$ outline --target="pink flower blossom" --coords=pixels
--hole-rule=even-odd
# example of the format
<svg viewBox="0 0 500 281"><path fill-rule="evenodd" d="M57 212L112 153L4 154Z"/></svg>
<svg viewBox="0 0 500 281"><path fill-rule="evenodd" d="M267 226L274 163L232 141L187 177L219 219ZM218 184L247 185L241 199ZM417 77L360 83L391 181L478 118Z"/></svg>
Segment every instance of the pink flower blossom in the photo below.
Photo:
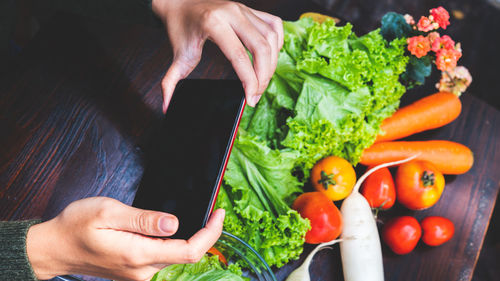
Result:
<svg viewBox="0 0 500 281"><path fill-rule="evenodd" d="M441 28L446 29L446 27L450 24L449 19L450 17L448 11L441 6L430 10L430 13L433 21L437 23Z"/></svg>
<svg viewBox="0 0 500 281"><path fill-rule="evenodd" d="M435 32L430 32L427 36L428 40L429 39L431 46L433 45L435 40L440 38L440 34L439 33L434 31Z"/></svg>
<svg viewBox="0 0 500 281"><path fill-rule="evenodd" d="M416 24L415 23L414 19L411 15L407 14L406 15L405 13L404 18L407 24L412 25Z"/></svg>
<svg viewBox="0 0 500 281"><path fill-rule="evenodd" d="M438 24L434 22L430 19L428 17L422 16L417 24L418 31L427 32L438 28L439 26Z"/></svg>
<svg viewBox="0 0 500 281"><path fill-rule="evenodd" d="M440 81L436 85L436 87L439 91L450 92L458 96L465 91L472 81L472 77L467 68L462 66L458 66L451 70L447 72L443 72Z"/></svg>
<svg viewBox="0 0 500 281"><path fill-rule="evenodd" d="M436 38L431 44L431 50L437 53L440 49L454 49L455 45L455 43L448 35L444 35L441 37Z"/></svg>
<svg viewBox="0 0 500 281"><path fill-rule="evenodd" d="M430 43L428 39L428 38L425 37L421 35L417 36L411 37L407 39L408 46L408 50L414 55L418 58L420 58L426 55L431 49Z"/></svg>

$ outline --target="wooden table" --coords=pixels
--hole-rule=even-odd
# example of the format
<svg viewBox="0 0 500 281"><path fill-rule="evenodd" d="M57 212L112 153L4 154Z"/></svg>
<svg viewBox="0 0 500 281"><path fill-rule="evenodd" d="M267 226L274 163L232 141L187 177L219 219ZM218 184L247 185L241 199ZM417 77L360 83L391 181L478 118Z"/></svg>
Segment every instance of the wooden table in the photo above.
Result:
<svg viewBox="0 0 500 281"><path fill-rule="evenodd" d="M144 156L148 154L148 143L161 118L161 92L159 83L171 60L171 50L162 29L100 23L61 14L48 23L21 55L15 67L0 81L0 219L17 220L37 217L52 218L72 201L91 196L109 196L129 204L133 199L143 171ZM500 112L468 93L462 97L463 111L458 119L446 127L416 136L416 138L448 139L465 144L475 153L475 165L467 174L447 178L447 185L443 197L436 206L429 210L413 213L398 207L381 218L404 214L415 214L418 219L432 214L446 216L455 222L457 230L454 239L437 249L419 245L413 253L405 256L396 256L383 246L386 280L470 280L478 257L499 189L500 172ZM202 61L190 77L226 78L235 76L228 62L213 44L207 43ZM312 280L342 280L338 247L331 251L320 252L312 265ZM295 19L301 12L313 9L322 10L309 2L294 0L295 5L287 6L287 1L255 1L253 7L272 12L286 19ZM282 280L303 260L299 260L276 271L278 280ZM312 247L306 246L305 252L309 252Z"/></svg>

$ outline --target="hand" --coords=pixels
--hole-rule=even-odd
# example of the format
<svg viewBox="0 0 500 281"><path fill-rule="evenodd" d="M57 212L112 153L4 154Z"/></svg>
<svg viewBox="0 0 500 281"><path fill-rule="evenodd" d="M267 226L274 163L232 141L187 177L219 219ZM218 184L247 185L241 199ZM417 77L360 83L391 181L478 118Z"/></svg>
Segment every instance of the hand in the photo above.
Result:
<svg viewBox="0 0 500 281"><path fill-rule="evenodd" d="M249 8L239 3L222 0L153 0L152 5L154 13L160 17L166 26L174 54L173 61L162 82L163 98L164 98L163 109L165 113L171 97L178 81L188 76L201 59L202 47L207 39L214 41L231 63L242 83L248 104L254 107L266 88L273 74L277 64L278 54L283 44L283 29L281 19L275 16ZM251 52L254 61L253 66L244 46Z"/></svg>
<svg viewBox="0 0 500 281"><path fill-rule="evenodd" d="M113 199L102 197L94 197L73 202L56 217L49 221L32 226L29 230L27 236L27 254L36 275L40 279L49 279L58 275L75 274L93 275L116 280L149 280L158 271L165 266L176 263L193 263L199 261L202 257L217 240L221 234L224 217L224 210L215 211L206 226L188 240L153 238L148 236L164 237L173 235L177 231L178 223L176 216L160 212L143 210L131 207Z"/></svg>

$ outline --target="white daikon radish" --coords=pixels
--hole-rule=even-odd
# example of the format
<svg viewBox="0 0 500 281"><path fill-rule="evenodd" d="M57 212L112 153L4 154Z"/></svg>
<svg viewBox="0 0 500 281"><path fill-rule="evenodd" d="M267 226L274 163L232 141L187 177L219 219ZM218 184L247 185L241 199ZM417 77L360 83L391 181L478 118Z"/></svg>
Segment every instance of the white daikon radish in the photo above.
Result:
<svg viewBox="0 0 500 281"><path fill-rule="evenodd" d="M343 202L340 210L342 215L343 225L340 247L344 277L344 281L384 281L384 276L382 254L380 240L375 219L369 204L362 194L359 193L359 189L363 181L372 173L381 168L400 164L414 159L417 155L398 161L382 164L371 169L359 178L351 193Z"/></svg>
<svg viewBox="0 0 500 281"><path fill-rule="evenodd" d="M302 265L297 268L287 277L286 281L310 281L309 267L314 256L317 252L341 241L343 240L339 239L338 240L334 240L327 242L319 244L307 257L304 261Z"/></svg>

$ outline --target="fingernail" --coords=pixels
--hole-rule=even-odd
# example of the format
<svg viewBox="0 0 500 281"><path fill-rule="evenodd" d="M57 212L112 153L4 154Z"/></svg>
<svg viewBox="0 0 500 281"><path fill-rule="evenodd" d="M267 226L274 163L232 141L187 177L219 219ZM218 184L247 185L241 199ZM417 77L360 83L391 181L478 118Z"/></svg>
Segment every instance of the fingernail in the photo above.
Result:
<svg viewBox="0 0 500 281"><path fill-rule="evenodd" d="M177 228L177 223L175 219L171 217L165 216L161 218L160 217L159 226L160 230L166 233L169 233L176 232Z"/></svg>
<svg viewBox="0 0 500 281"><path fill-rule="evenodd" d="M250 105L254 107L256 106L261 97L261 95L256 95L258 96L253 96L249 99L251 100Z"/></svg>

